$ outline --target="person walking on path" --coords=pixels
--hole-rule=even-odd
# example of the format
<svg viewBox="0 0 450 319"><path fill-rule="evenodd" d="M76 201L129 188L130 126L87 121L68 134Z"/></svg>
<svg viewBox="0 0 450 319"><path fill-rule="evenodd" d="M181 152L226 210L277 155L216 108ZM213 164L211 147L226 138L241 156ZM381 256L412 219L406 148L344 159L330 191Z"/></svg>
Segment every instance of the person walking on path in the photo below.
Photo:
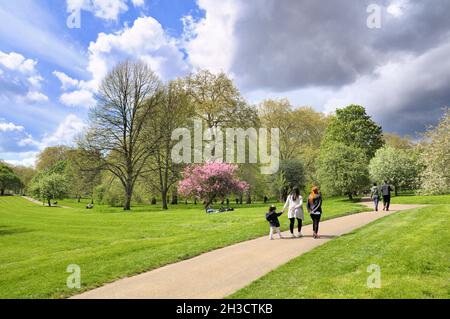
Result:
<svg viewBox="0 0 450 319"><path fill-rule="evenodd" d="M380 191L377 185L377 183L374 183L372 188L371 189L371 198L374 202L375 212L378 212L378 207L380 195Z"/></svg>
<svg viewBox="0 0 450 319"><path fill-rule="evenodd" d="M319 191L318 187L313 187L311 193L308 198L307 207L307 209L310 215L313 222L313 236L315 239L320 238L318 231L319 231L319 223L321 218L322 212L322 197Z"/></svg>
<svg viewBox="0 0 450 319"><path fill-rule="evenodd" d="M304 219L304 214L302 204L303 206L303 199L301 195L298 187L294 187L291 193L288 197L284 206L283 213L288 207L288 216L290 223L290 228L291 236L295 238L294 231L295 223L295 219L297 219L298 225L298 236L299 238L303 236L301 232L302 228L302 224Z"/></svg>
<svg viewBox="0 0 450 319"><path fill-rule="evenodd" d="M390 201L392 188L391 187L385 179L383 186L382 184L381 188L381 192L383 197L383 210L389 211Z"/></svg>
<svg viewBox="0 0 450 319"><path fill-rule="evenodd" d="M273 233L276 231L279 236L281 240L283 237L280 231L280 223L278 219L278 217L282 215L283 213L284 212L276 213L276 208L273 204L269 207L269 211L270 212L266 213L266 220L269 222L270 226L270 230L269 239L273 241Z"/></svg>

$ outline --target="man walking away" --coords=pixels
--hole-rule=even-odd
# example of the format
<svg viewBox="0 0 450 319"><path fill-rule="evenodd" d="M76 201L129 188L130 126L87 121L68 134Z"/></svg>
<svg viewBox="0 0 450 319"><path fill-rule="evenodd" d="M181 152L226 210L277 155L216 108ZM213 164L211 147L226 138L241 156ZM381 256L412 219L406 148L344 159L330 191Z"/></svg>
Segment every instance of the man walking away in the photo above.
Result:
<svg viewBox="0 0 450 319"><path fill-rule="evenodd" d="M377 183L374 183L372 188L371 189L371 198L374 202L375 212L378 212L379 197L379 189L377 185Z"/></svg>
<svg viewBox="0 0 450 319"><path fill-rule="evenodd" d="M383 198L383 206L384 204L383 210L389 211L390 201L392 188L391 187L386 180L384 183L381 187L381 191Z"/></svg>

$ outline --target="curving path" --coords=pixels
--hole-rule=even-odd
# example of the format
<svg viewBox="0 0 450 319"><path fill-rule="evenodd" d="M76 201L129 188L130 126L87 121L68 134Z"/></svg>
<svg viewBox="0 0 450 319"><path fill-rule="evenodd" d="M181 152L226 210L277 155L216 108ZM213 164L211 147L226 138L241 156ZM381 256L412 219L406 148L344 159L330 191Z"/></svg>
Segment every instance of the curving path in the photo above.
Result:
<svg viewBox="0 0 450 319"><path fill-rule="evenodd" d="M280 240L275 236L276 240L269 241L267 236L240 243L200 255L191 259L172 264L131 277L119 280L75 296L72 298L92 298L96 299L113 298L157 298L184 299L223 298L244 287L265 274L294 258L319 246L336 237L350 232L373 221L398 211L425 206L423 205L400 205L392 204L390 212L367 212L350 215L325 221L320 224L320 233L322 237L316 240L311 237L312 231L312 225L304 226L302 232L306 237ZM367 206L372 207L372 202L364 202ZM288 233L284 231L283 235L287 237Z"/></svg>

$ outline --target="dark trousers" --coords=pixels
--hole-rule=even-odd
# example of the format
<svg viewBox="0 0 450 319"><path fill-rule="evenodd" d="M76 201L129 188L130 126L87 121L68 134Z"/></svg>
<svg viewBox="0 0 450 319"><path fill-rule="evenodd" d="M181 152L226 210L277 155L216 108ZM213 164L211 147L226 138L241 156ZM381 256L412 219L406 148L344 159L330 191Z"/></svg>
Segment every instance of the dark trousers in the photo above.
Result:
<svg viewBox="0 0 450 319"><path fill-rule="evenodd" d="M378 196L374 196L373 199L374 203L375 211L378 211L379 198Z"/></svg>
<svg viewBox="0 0 450 319"><path fill-rule="evenodd" d="M390 197L392 196L388 195L383 195L383 199L384 209L385 207L388 211L389 210L390 202Z"/></svg>
<svg viewBox="0 0 450 319"><path fill-rule="evenodd" d="M290 222L290 232L293 234L294 231L295 221L296 218L289 218ZM298 231L300 234L302 227L302 219L297 218L298 224Z"/></svg>
<svg viewBox="0 0 450 319"><path fill-rule="evenodd" d="M317 234L319 230L319 224L321 216L321 214L312 214L310 215L313 222L313 232Z"/></svg>

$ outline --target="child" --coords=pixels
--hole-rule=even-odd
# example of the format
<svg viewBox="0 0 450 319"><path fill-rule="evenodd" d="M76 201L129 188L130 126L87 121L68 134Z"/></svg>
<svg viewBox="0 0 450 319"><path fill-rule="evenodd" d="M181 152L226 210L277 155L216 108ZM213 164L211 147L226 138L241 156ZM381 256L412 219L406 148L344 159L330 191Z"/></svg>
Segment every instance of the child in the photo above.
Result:
<svg viewBox="0 0 450 319"><path fill-rule="evenodd" d="M276 207L272 204L269 209L269 211L266 215L266 220L269 222L270 226L270 232L269 239L273 241L273 234L274 230L277 232L281 240L283 237L280 231L280 223L278 219L278 217L282 215L283 212L277 213L276 212Z"/></svg>

